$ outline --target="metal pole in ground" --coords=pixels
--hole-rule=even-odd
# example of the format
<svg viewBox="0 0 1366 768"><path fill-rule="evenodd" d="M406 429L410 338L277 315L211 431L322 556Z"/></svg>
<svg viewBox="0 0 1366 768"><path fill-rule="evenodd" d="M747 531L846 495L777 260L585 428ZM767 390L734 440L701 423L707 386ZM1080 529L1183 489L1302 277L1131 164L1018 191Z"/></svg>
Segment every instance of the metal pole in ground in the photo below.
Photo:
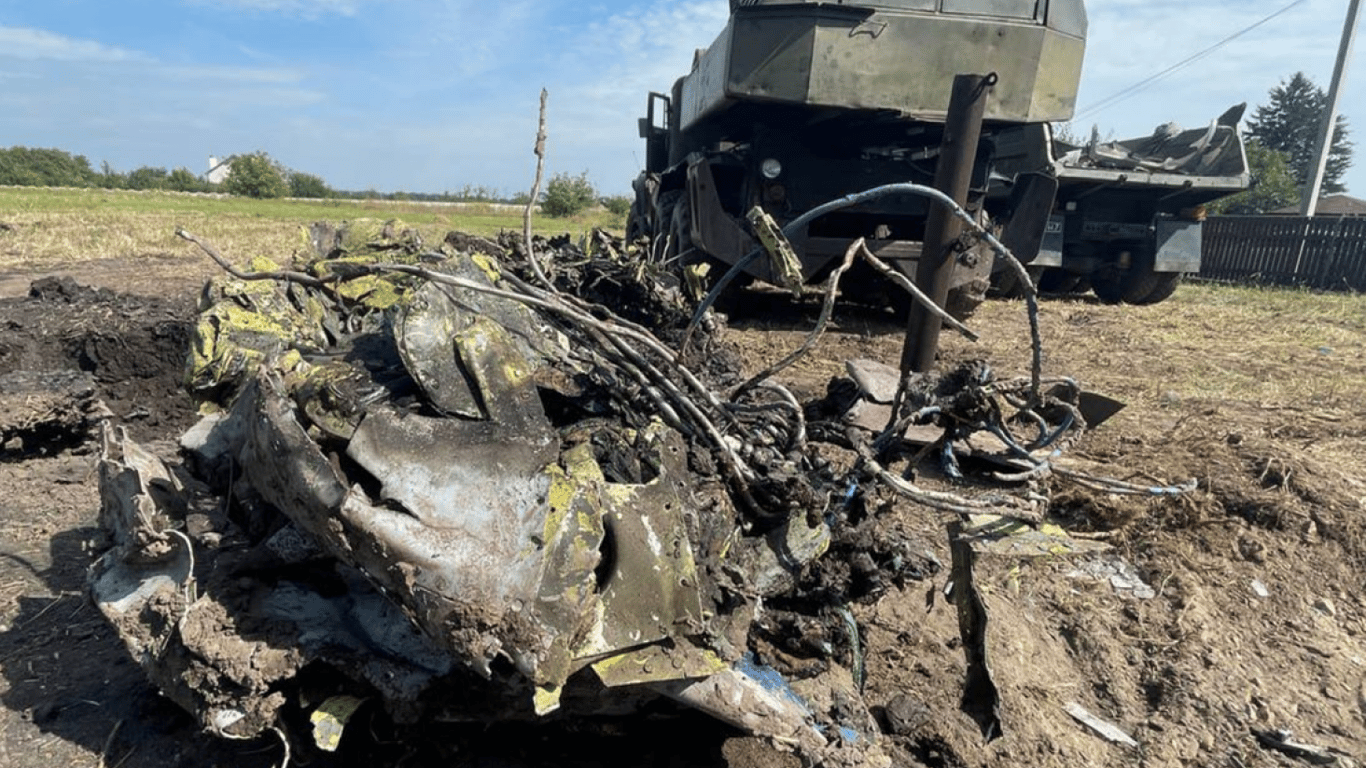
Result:
<svg viewBox="0 0 1366 768"><path fill-rule="evenodd" d="M1336 126L1341 90L1355 35L1361 0L1349 0L1347 14L1328 94L1326 100L1322 126L1318 136L1314 158L1316 165L1303 191L1300 212L1301 216L1311 217L1315 215L1327 159L1332 147ZM1301 261L1303 256L1303 246L1300 255Z"/></svg>
<svg viewBox="0 0 1366 768"><path fill-rule="evenodd" d="M977 153L986 98L996 79L995 73L988 75L957 75L954 80L936 172L934 186L961 206L965 205ZM916 273L916 285L941 307L945 305L955 262L955 247L962 232L962 223L943 205L933 205L927 218L925 235ZM925 372L933 369L942 321L917 302L911 309L907 333L901 361L901 372Z"/></svg>

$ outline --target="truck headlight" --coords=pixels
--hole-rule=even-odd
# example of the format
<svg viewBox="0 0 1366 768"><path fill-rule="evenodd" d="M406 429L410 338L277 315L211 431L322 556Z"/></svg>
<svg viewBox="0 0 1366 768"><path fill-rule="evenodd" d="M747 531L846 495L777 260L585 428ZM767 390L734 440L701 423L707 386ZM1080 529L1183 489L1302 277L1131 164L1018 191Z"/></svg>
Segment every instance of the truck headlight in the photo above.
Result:
<svg viewBox="0 0 1366 768"><path fill-rule="evenodd" d="M760 168L760 172L764 178L771 180L777 179L781 174L783 169L781 162L773 158L769 158L762 161Z"/></svg>

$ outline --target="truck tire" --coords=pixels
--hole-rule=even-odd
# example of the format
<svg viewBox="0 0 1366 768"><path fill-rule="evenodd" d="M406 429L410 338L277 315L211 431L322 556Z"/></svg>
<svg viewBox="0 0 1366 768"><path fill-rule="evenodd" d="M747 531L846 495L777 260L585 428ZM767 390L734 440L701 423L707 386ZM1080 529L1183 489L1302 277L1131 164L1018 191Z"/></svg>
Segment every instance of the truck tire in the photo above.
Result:
<svg viewBox="0 0 1366 768"><path fill-rule="evenodd" d="M1175 288L1175 284L1167 285L1173 273L1159 273L1154 270L1155 254L1150 246L1132 247L1129 268L1120 270L1115 268L1092 277L1092 288L1097 297L1105 304L1124 303L1138 305L1156 302L1148 300L1149 295L1158 296L1163 289L1167 292L1156 299L1166 298Z"/></svg>
<svg viewBox="0 0 1366 768"><path fill-rule="evenodd" d="M1091 282L1091 290L1103 304L1116 305L1123 301L1126 283L1124 274L1110 273L1093 275Z"/></svg>
<svg viewBox="0 0 1366 768"><path fill-rule="evenodd" d="M1162 302L1172 295L1181 282L1183 273L1154 273L1157 279L1152 290L1140 300L1131 303L1142 305L1149 305Z"/></svg>
<svg viewBox="0 0 1366 768"><path fill-rule="evenodd" d="M1131 265L1124 278L1123 302L1134 305L1143 305L1155 303L1169 296L1175 289L1175 281L1179 281L1179 273L1155 272L1155 253L1151 246L1138 249L1132 256Z"/></svg>
<svg viewBox="0 0 1366 768"><path fill-rule="evenodd" d="M692 296L685 270L695 265L708 264L707 275L696 288L704 293L710 290L721 277L730 269L729 265L712 256L693 241L691 236L692 216L689 201L685 195L679 197L674 204L666 221L668 241L664 261L669 270L677 274L684 287L684 294L691 301L700 302L703 296ZM739 299L744 289L753 279L746 273L741 273L724 288L712 304L715 311L728 315L733 314L739 305Z"/></svg>
<svg viewBox="0 0 1366 768"><path fill-rule="evenodd" d="M1071 273L1059 268L1045 268L1038 280L1038 288L1040 293L1051 294L1067 294L1073 292L1081 281L1082 276Z"/></svg>
<svg viewBox="0 0 1366 768"><path fill-rule="evenodd" d="M642 238L650 238L653 232L646 214L641 208L640 202L637 198L632 203L628 213L625 231L625 239L628 244Z"/></svg>
<svg viewBox="0 0 1366 768"><path fill-rule="evenodd" d="M672 259L679 253L674 232L675 208L683 198L681 192L675 191L660 193L654 203L654 211L642 213L637 220L642 231L650 240L648 260L658 266L665 267L665 271L672 274L678 274L677 270L673 269Z"/></svg>
<svg viewBox="0 0 1366 768"><path fill-rule="evenodd" d="M658 175L643 171L632 184L634 192L626 223L626 242L631 243L643 238L653 241L658 234L659 227L656 218L658 211L658 194L660 181Z"/></svg>
<svg viewBox="0 0 1366 768"><path fill-rule="evenodd" d="M1007 267L992 274L990 295L999 298L1015 299L1024 298L1026 290L1013 268ZM1031 281L1037 288L1045 267L1026 265L1026 269Z"/></svg>

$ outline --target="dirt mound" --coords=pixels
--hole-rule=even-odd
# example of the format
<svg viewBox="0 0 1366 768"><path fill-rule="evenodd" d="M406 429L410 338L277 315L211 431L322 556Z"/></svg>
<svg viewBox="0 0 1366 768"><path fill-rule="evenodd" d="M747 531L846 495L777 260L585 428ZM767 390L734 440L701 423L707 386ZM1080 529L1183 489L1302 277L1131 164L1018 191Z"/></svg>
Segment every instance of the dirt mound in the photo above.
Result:
<svg viewBox="0 0 1366 768"><path fill-rule="evenodd" d="M88 397L84 389L69 391L73 373L85 374L95 399L101 401L115 419L129 426L133 434L155 439L193 423L193 405L181 389L194 299L185 295L169 299L135 295L82 285L70 277L47 277L34 281L26 297L0 300L0 377L9 377L8 389L17 392L22 378L24 392L68 403L72 413L87 413L91 406L80 399ZM19 431L17 424L6 427L7 440ZM67 431L85 429L89 423L73 423Z"/></svg>

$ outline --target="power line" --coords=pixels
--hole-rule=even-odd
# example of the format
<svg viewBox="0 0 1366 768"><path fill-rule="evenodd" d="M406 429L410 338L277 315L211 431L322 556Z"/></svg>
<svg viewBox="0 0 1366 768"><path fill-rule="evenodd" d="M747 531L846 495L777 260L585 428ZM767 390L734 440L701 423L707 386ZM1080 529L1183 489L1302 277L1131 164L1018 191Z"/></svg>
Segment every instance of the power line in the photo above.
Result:
<svg viewBox="0 0 1366 768"><path fill-rule="evenodd" d="M1295 0L1284 7L1209 47L1155 74L1105 98L1087 107L1074 115L1074 120L1080 119L1100 111L1127 98L1152 83L1205 57L1236 39L1296 7L1308 0Z"/></svg>

